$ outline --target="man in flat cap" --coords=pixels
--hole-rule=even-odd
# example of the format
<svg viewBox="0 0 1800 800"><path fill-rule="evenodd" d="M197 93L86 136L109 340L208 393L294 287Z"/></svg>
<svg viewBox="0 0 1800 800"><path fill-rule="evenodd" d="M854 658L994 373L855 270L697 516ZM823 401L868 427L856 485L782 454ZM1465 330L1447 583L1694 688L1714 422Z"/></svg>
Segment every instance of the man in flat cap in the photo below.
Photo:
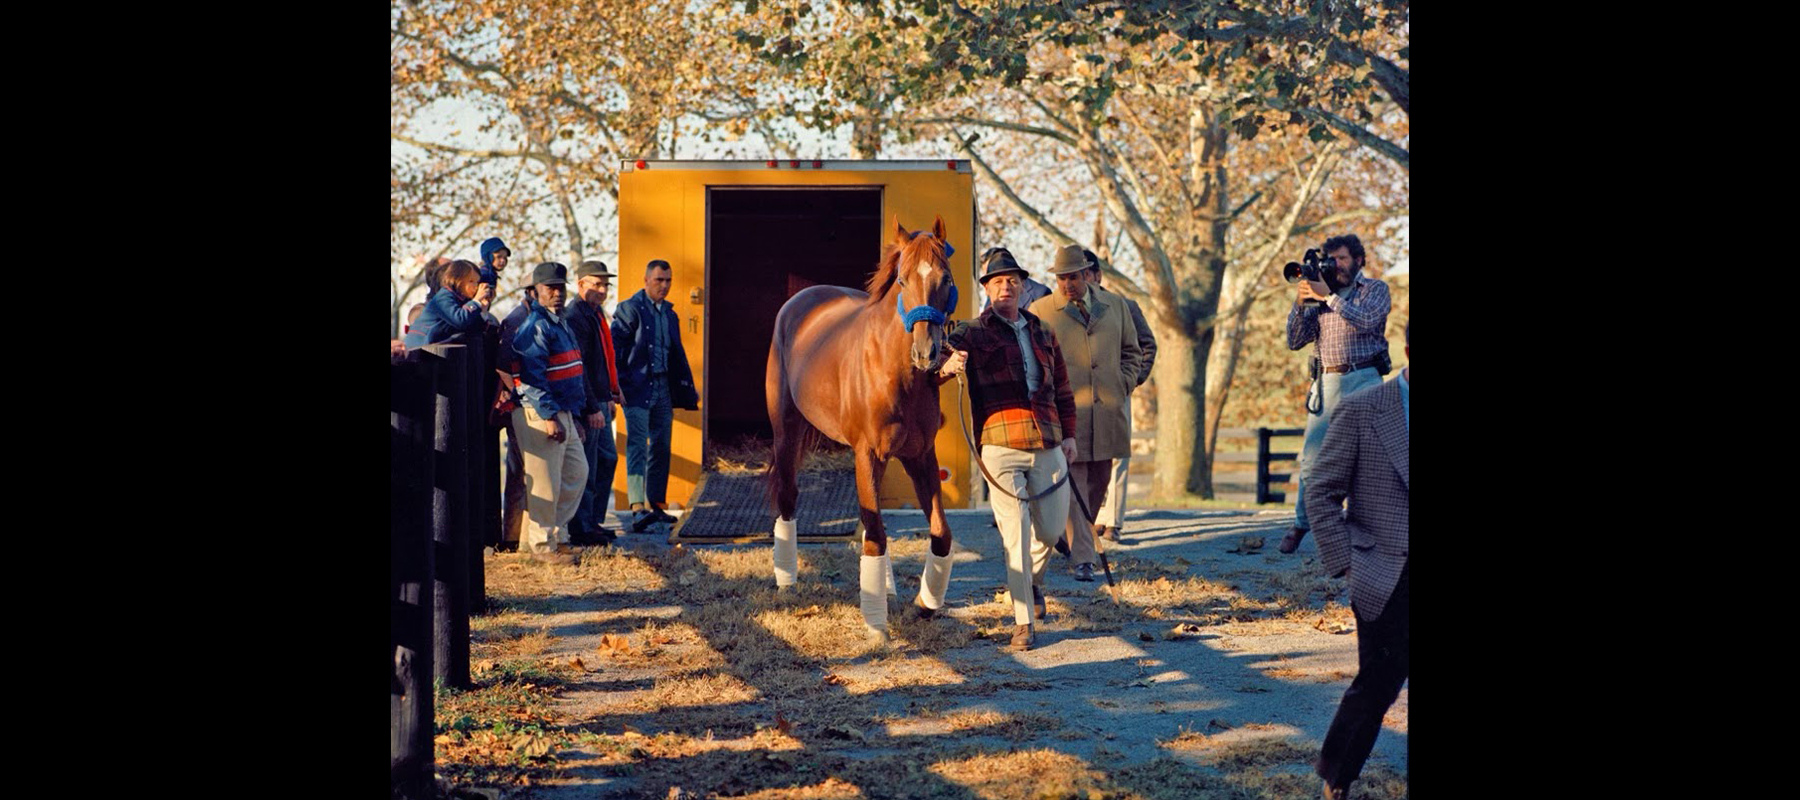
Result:
<svg viewBox="0 0 1800 800"><path fill-rule="evenodd" d="M522 406L513 410L513 427L522 451L526 489L527 520L520 538L520 550L542 561L574 563L566 525L574 515L587 483L588 466L582 446L583 431L576 418L589 402L582 355L575 336L564 319L567 275L566 266L548 261L535 267L529 290L536 300L511 342L519 366L518 377Z"/></svg>
<svg viewBox="0 0 1800 800"><path fill-rule="evenodd" d="M1058 291L1033 303L1029 310L1053 332L1061 349L1076 404L1076 459L1071 466L1071 483L1090 512L1098 513L1111 478L1112 460L1129 455L1129 391L1136 386L1143 369L1136 328L1122 299L1088 281L1090 266L1079 245L1071 244L1059 250L1052 268ZM1092 582L1097 558L1093 522L1072 498L1065 528L1076 580Z"/></svg>
<svg viewBox="0 0 1800 800"><path fill-rule="evenodd" d="M603 305L609 293L611 278L616 277L602 261L588 260L576 269L576 296L568 304L564 316L581 349L588 394L588 403L579 422L586 431L584 450L589 466L587 486L570 526L572 542L579 545L611 543L615 535L603 525L611 497L611 484L618 459L613 428L614 408L622 403L616 372L609 320Z"/></svg>

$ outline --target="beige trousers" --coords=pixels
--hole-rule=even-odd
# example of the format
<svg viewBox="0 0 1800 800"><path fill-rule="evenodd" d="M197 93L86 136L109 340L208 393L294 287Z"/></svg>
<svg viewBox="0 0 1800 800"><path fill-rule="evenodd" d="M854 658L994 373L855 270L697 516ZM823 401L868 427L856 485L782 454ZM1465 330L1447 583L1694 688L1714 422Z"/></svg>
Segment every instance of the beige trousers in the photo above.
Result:
<svg viewBox="0 0 1800 800"><path fill-rule="evenodd" d="M1066 483L1049 495L1028 505L997 491L991 493L990 500L1007 560L1007 586L1012 599L1016 625L1031 624L1031 585L1041 585L1051 550L1064 528L1064 520L1070 502ZM1061 449L1056 447L1027 451L995 445L981 445L982 462L1004 490L1020 497L1029 497L1043 491L1063 475L1067 468Z"/></svg>
<svg viewBox="0 0 1800 800"><path fill-rule="evenodd" d="M1078 461L1070 465L1070 485L1080 492L1088 510L1097 513L1105 498L1112 473L1112 459L1093 461ZM1076 564L1097 564L1097 554L1093 526L1083 513L1072 494L1068 500L1066 530L1071 550L1071 561Z"/></svg>
<svg viewBox="0 0 1800 800"><path fill-rule="evenodd" d="M1103 506L1096 511L1096 524L1108 526L1116 530L1122 527L1125 511L1125 497L1127 489L1128 469L1131 458L1128 456L1114 460L1110 481Z"/></svg>
<svg viewBox="0 0 1800 800"><path fill-rule="evenodd" d="M519 434L525 475L527 519L521 531L520 552L549 552L570 541L566 525L575 514L586 485L588 466L573 416L566 410L555 415L565 434L561 443L549 439L549 423L527 406L513 410L513 430Z"/></svg>

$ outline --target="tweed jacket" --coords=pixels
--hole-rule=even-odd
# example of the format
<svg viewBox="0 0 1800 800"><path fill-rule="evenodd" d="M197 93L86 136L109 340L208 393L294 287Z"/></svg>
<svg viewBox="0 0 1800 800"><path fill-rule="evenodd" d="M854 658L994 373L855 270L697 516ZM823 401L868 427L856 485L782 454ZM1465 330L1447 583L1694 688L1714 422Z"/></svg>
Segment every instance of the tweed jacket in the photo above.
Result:
<svg viewBox="0 0 1800 800"><path fill-rule="evenodd" d="M1308 473L1304 502L1328 575L1341 577L1348 568L1352 602L1358 617L1366 621L1379 618L1409 557L1409 435L1398 378L1344 397L1334 410L1326 436ZM1348 498L1348 511L1339 507Z"/></svg>
<svg viewBox="0 0 1800 800"><path fill-rule="evenodd" d="M1077 422L1073 437L1076 441L1078 461L1102 461L1130 455L1129 392L1137 386L1143 363L1135 326L1122 297L1089 284L1088 319L1084 325L1075 306L1059 291L1036 301L1029 308L1055 336L1067 366L1069 381L1076 402Z"/></svg>

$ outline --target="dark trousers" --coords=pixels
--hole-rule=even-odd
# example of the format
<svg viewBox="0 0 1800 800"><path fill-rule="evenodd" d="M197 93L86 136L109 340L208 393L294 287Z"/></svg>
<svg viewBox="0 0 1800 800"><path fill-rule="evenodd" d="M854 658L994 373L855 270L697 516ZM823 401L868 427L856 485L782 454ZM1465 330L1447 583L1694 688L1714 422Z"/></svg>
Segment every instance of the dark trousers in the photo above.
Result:
<svg viewBox="0 0 1800 800"><path fill-rule="evenodd" d="M575 530L585 533L595 533L604 528L605 515L612 502L612 484L618 459L612 419L607 416L605 424L598 428L587 428L583 444L589 467L589 479L571 526ZM577 421L585 427L585 421Z"/></svg>
<svg viewBox="0 0 1800 800"><path fill-rule="evenodd" d="M1111 479L1112 459L1094 461L1078 461L1071 464L1069 484L1086 504L1087 511L1097 514L1105 501ZM1071 494L1064 532L1072 551L1070 556L1072 564L1098 563L1093 521L1084 513L1075 496Z"/></svg>
<svg viewBox="0 0 1800 800"><path fill-rule="evenodd" d="M1317 773L1333 787L1343 787L1358 777L1374 745L1385 714L1396 698L1409 675L1409 637L1410 603L1409 562L1403 568L1398 582L1380 617L1366 622L1359 615L1357 624L1359 672L1343 698L1326 735L1317 765Z"/></svg>

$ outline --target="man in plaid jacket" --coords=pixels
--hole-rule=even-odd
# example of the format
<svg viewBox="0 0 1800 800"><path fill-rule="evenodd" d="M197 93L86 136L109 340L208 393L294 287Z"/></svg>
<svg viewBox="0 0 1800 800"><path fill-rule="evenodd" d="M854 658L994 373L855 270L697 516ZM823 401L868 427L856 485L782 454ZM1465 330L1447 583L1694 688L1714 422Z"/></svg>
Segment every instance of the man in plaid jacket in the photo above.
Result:
<svg viewBox="0 0 1800 800"><path fill-rule="evenodd" d="M1393 380L1349 395L1337 406L1312 471L1306 501L1327 575L1348 577L1357 624L1359 669L1328 730L1316 768L1325 783L1324 794L1328 800L1345 797L1371 751L1386 712L1397 697L1409 673L1409 455L1410 367ZM1405 353L1410 357L1408 324Z"/></svg>
<svg viewBox="0 0 1800 800"><path fill-rule="evenodd" d="M1005 248L992 248L982 255L985 271L980 279L990 305L973 321L962 323L946 337L952 351L939 375L944 382L967 366L973 419L980 425L980 459L1001 490L1021 499L1040 493L1063 477L1075 455L1076 408L1063 357L1054 337L1036 316L1020 308L1026 274ZM996 491L991 505L1007 556L1007 582L1017 624L1010 644L1016 650L1028 650L1032 643L1032 618L1045 619L1047 609L1041 587L1051 548L1063 531L1069 500L1067 484L1031 504Z"/></svg>

